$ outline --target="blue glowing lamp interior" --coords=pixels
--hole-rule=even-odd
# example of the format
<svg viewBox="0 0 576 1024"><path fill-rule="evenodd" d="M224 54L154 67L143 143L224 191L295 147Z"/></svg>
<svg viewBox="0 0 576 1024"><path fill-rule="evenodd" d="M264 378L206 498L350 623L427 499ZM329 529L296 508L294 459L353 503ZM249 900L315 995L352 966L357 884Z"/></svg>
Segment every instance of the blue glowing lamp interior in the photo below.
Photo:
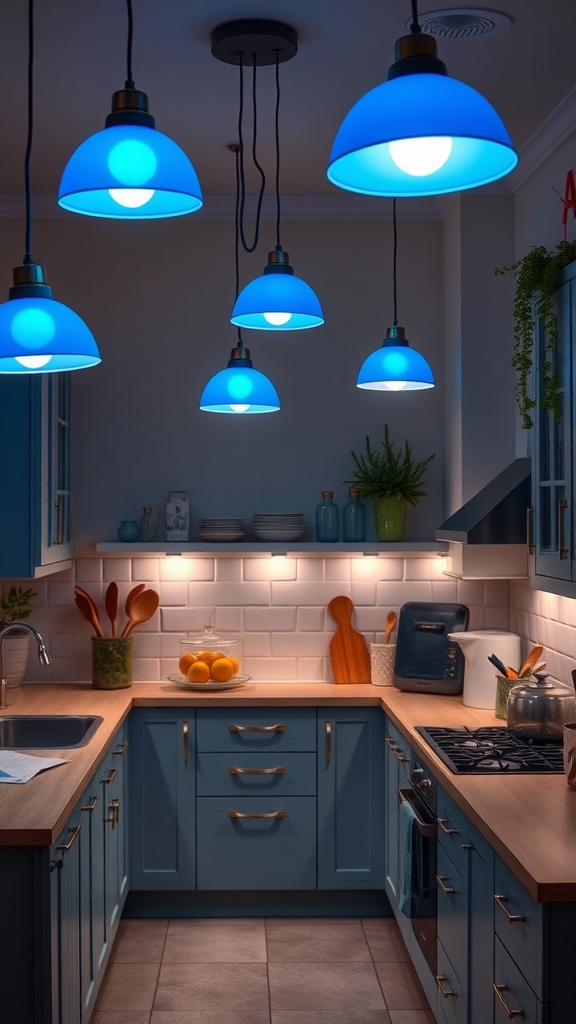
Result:
<svg viewBox="0 0 576 1024"><path fill-rule="evenodd" d="M183 150L168 137L152 128L136 124L124 124L107 127L84 141L70 158L62 176L58 197L59 205L73 212L98 217L122 219L151 219L177 216L194 212L202 206L202 191L194 168Z"/></svg>
<svg viewBox="0 0 576 1024"><path fill-rule="evenodd" d="M280 410L280 403L276 390L268 378L259 371L249 367L228 367L213 376L207 384L200 399L200 409L204 411L234 414L250 414L274 412Z"/></svg>
<svg viewBox="0 0 576 1024"><path fill-rule="evenodd" d="M446 75L430 73L411 73L392 78L373 89L359 100L344 119L333 144L327 174L330 181L343 189L368 195L406 197L434 195L474 188L494 181L513 171L518 159L502 120L487 100L469 86Z"/></svg>
<svg viewBox="0 0 576 1024"><path fill-rule="evenodd" d="M250 282L239 294L232 311L231 322L240 327L272 331L287 330L304 330L321 325L324 321L322 309L314 292L307 283L293 274L281 271L268 272Z"/></svg>
<svg viewBox="0 0 576 1024"><path fill-rule="evenodd" d="M0 305L0 373L58 372L90 367L100 362L101 358L94 337L84 322L73 310L54 299L36 297L32 298L13 298Z"/></svg>
<svg viewBox="0 0 576 1024"><path fill-rule="evenodd" d="M385 343L382 347L369 355L362 365L357 378L357 386L362 389L387 391L397 391L420 390L435 387L435 382L430 366L422 355L407 345L392 345Z"/></svg>

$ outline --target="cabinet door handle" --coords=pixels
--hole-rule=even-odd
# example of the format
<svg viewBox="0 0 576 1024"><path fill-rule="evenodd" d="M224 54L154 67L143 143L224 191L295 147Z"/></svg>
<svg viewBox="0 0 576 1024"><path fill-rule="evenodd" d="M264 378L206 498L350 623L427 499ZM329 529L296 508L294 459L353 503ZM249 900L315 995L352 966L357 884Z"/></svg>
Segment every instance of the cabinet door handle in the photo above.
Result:
<svg viewBox="0 0 576 1024"><path fill-rule="evenodd" d="M81 811L88 811L93 812L98 804L98 796L94 796L90 804L80 807Z"/></svg>
<svg viewBox="0 0 576 1024"><path fill-rule="evenodd" d="M244 726L236 724L232 724L227 727L230 733L252 732L284 732L286 728L284 724L277 724L265 726Z"/></svg>
<svg viewBox="0 0 576 1024"><path fill-rule="evenodd" d="M505 905L508 899L508 897L504 895L498 895L494 894L494 899L496 903L503 912L509 923L524 921L525 919L524 915L520 914L511 914Z"/></svg>
<svg viewBox="0 0 576 1024"><path fill-rule="evenodd" d="M126 751L128 745L128 741L124 741L117 745L117 747L112 751L113 756L123 756Z"/></svg>
<svg viewBox="0 0 576 1024"><path fill-rule="evenodd" d="M439 989L441 993L444 998L455 997L456 993L452 990L444 987L443 982L446 982L448 980L446 975L436 975L435 978Z"/></svg>
<svg viewBox="0 0 576 1024"><path fill-rule="evenodd" d="M253 813L233 811L229 811L228 814L231 819L282 819L286 817L286 812L282 810L281 811Z"/></svg>
<svg viewBox="0 0 576 1024"><path fill-rule="evenodd" d="M392 737L386 737L385 740L386 744L394 751L396 751L400 749L397 744Z"/></svg>
<svg viewBox="0 0 576 1024"><path fill-rule="evenodd" d="M228 772L232 775L283 775L286 771L286 767L260 768L251 768L229 767Z"/></svg>
<svg viewBox="0 0 576 1024"><path fill-rule="evenodd" d="M534 553L533 530L533 510L532 506L527 506L526 511L526 542L529 555Z"/></svg>
<svg viewBox="0 0 576 1024"><path fill-rule="evenodd" d="M111 823L113 830L119 822L119 798L115 798L111 800L109 805L110 817L105 818L105 822Z"/></svg>
<svg viewBox="0 0 576 1024"><path fill-rule="evenodd" d="M564 547L563 539L564 529L563 531L564 521L564 510L568 507L568 503L566 499L560 499L558 505L558 556L560 560L565 559L568 555L568 549Z"/></svg>
<svg viewBox="0 0 576 1024"><path fill-rule="evenodd" d="M395 749L394 751L398 762L408 762L409 758L405 756L401 750L399 749Z"/></svg>
<svg viewBox="0 0 576 1024"><path fill-rule="evenodd" d="M331 759L332 735L332 726L330 721L325 721L325 757L326 763L330 763Z"/></svg>
<svg viewBox="0 0 576 1024"><path fill-rule="evenodd" d="M81 831L81 826L79 825L74 828L68 830L71 834L69 839L67 843L58 846L57 849L66 852L70 851L73 846L77 840Z"/></svg>
<svg viewBox="0 0 576 1024"><path fill-rule="evenodd" d="M449 827L445 823L449 821L449 819L445 819L437 818L437 822L440 828L445 835L449 835L454 834L458 835L460 833L457 829Z"/></svg>
<svg viewBox="0 0 576 1024"><path fill-rule="evenodd" d="M60 546L63 542L64 526L64 518L63 501L61 498L54 502L54 506L57 511L56 524L56 534L53 539L53 543Z"/></svg>
<svg viewBox="0 0 576 1024"><path fill-rule="evenodd" d="M436 881L438 886L443 893L447 895L455 894L456 890L454 887L446 886L443 881L447 880L447 876L442 876L436 875Z"/></svg>
<svg viewBox="0 0 576 1024"><path fill-rule="evenodd" d="M101 780L101 782L107 784L111 784L117 776L118 772L118 768L114 768L108 770L106 774Z"/></svg>
<svg viewBox="0 0 576 1024"><path fill-rule="evenodd" d="M505 1011L509 1020L517 1016L524 1016L524 1011L521 1009L513 1009L509 1006L502 993L506 990L506 986L502 984L493 983L493 990Z"/></svg>
<svg viewBox="0 0 576 1024"><path fill-rule="evenodd" d="M183 758L184 762L188 762L189 756L188 739L189 741L189 723L184 720L182 729L183 735Z"/></svg>

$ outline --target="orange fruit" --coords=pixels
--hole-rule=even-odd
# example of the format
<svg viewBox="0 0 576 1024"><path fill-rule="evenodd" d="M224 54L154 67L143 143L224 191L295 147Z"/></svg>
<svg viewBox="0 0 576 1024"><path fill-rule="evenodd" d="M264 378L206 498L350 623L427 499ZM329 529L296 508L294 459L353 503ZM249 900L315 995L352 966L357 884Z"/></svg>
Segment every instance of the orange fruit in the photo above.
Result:
<svg viewBox="0 0 576 1024"><path fill-rule="evenodd" d="M216 659L215 659L211 666L210 672L212 679L222 682L226 682L232 678L234 671L231 661L226 657L221 657Z"/></svg>
<svg viewBox="0 0 576 1024"><path fill-rule="evenodd" d="M187 672L187 677L191 682L202 683L208 682L210 678L210 670L209 666L200 660L197 660L191 664Z"/></svg>
<svg viewBox="0 0 576 1024"><path fill-rule="evenodd" d="M201 661L210 666L215 659L220 656L219 652L207 651L202 651L198 653L197 658Z"/></svg>
<svg viewBox="0 0 576 1024"><path fill-rule="evenodd" d="M195 654L189 652L182 655L179 660L179 670L182 674L186 675L189 668L197 659Z"/></svg>
<svg viewBox="0 0 576 1024"><path fill-rule="evenodd" d="M228 659L232 665L233 669L233 676L237 676L239 669L239 662L237 658L233 656L229 655Z"/></svg>

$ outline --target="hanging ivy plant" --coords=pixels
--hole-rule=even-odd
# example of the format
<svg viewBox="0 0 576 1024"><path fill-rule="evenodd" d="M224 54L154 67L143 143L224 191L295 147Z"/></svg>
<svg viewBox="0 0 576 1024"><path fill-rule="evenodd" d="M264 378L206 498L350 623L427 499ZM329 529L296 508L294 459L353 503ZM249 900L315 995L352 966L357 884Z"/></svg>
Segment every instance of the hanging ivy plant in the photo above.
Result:
<svg viewBox="0 0 576 1024"><path fill-rule="evenodd" d="M560 379L553 369L558 338L558 325L554 305L554 296L559 286L561 270L576 259L576 241L561 241L553 251L541 246L533 246L527 254L513 265L496 268L496 275L512 273L517 281L514 303L514 351L511 363L516 373L516 398L524 429L533 427L532 411L537 403L530 395L530 379L533 363L534 333L536 317L541 319L547 337L547 341L541 373L542 409L551 410L558 419L560 410Z"/></svg>

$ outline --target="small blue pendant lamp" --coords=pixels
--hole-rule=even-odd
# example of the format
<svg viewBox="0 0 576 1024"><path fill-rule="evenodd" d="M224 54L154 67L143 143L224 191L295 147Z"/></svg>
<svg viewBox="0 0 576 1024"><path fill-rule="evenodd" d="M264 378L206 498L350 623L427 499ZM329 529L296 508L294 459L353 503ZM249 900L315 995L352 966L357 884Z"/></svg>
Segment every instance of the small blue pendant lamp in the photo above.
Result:
<svg viewBox="0 0 576 1024"><path fill-rule="evenodd" d="M249 350L240 343L238 346L232 349L231 356L226 368L215 374L207 383L200 400L200 407L202 411L221 413L250 414L274 412L280 410L280 403L277 392L268 378L258 370L254 369Z"/></svg>
<svg viewBox="0 0 576 1024"><path fill-rule="evenodd" d="M240 164L243 169L243 67L245 61L251 61L254 70L253 107L254 154L255 148L257 115L256 102L256 67L275 65L276 93L275 119L276 167L276 249L268 254L268 263L261 276L253 280L238 294L232 311L231 322L238 327L271 331L302 330L322 325L324 318L320 304L311 286L295 275L287 253L283 251L280 241L280 165L279 120L280 96L279 65L291 59L298 52L297 35L294 29L282 23L257 19L249 19L226 23L215 29L212 35L212 53L218 60L240 67L240 97L238 122L240 146ZM249 246L245 241L242 223L242 214L244 203L244 177L242 169L240 177L241 186L240 207L240 235L245 252L253 252L257 245L263 185L258 202L254 245ZM254 155L254 161L264 182L263 172Z"/></svg>
<svg viewBox="0 0 576 1024"><path fill-rule="evenodd" d="M435 38L420 31L415 0L412 1L411 35L400 38L396 44L396 58L389 70L387 80L366 94L352 107L337 133L330 155L327 176L332 183L343 189L368 195L408 197L437 195L478 187L501 178L513 170L519 160L503 122L487 100L469 86L448 76L445 65L438 59Z"/></svg>
<svg viewBox="0 0 576 1024"><path fill-rule="evenodd" d="M397 277L396 273L397 247L396 198L393 202L394 247L393 264L394 320L392 326L387 329L386 338L381 347L369 355L360 368L357 380L357 386L363 389L385 391L402 391L427 389L435 386L435 381L430 366L422 355L410 346L403 327L397 325Z"/></svg>
<svg viewBox="0 0 576 1024"><path fill-rule="evenodd" d="M194 168L186 155L175 142L155 129L155 121L148 111L148 99L145 93L135 89L131 65L132 35L132 3L128 0L128 66L125 87L113 94L111 112L106 119L106 127L83 142L70 158L62 176L58 197L60 206L75 213L113 219L152 219L172 217L195 212L203 203L201 188Z"/></svg>
<svg viewBox="0 0 576 1024"><path fill-rule="evenodd" d="M13 269L13 282L8 301L0 304L0 374L11 374L67 371L92 366L100 362L101 358L94 337L86 325L72 309L53 299L51 288L46 284L44 267L34 263L30 252L31 234L30 162L32 147L33 103L33 0L28 1L28 17L29 54L28 59L28 130L25 163L25 196L26 218L25 241L26 253L22 264Z"/></svg>

